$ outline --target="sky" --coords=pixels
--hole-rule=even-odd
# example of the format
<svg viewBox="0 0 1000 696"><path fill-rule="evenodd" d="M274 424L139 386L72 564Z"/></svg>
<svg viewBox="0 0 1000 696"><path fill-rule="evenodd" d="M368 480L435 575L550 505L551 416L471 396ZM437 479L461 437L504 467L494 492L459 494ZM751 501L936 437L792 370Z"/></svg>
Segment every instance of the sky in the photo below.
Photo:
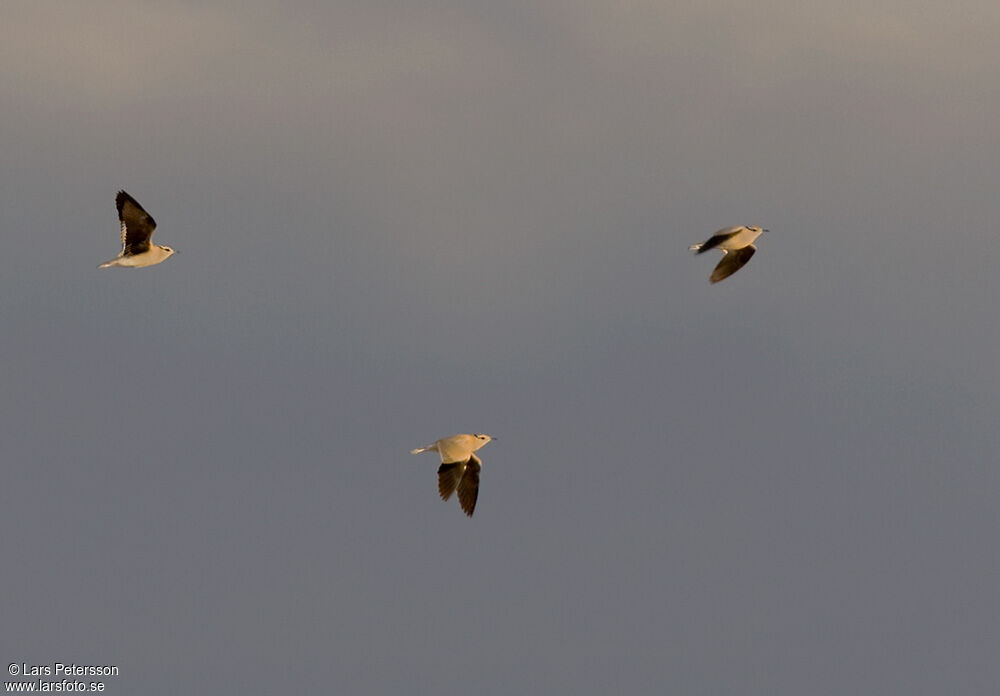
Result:
<svg viewBox="0 0 1000 696"><path fill-rule="evenodd" d="M107 694L368 694L994 694L1000 679L1000 484L997 184L1000 179L1000 6L993 2L756 2L443 1L241 2L9 0L0 12L0 365L0 559L0 657L8 663L118 665ZM435 455L408 451L459 431L490 433L475 517L437 498ZM156 268L96 270L120 248L114 194L123 187L158 221L155 240L180 252ZM721 284L707 282L718 255L692 256L686 248L728 225L766 226L752 262Z"/></svg>

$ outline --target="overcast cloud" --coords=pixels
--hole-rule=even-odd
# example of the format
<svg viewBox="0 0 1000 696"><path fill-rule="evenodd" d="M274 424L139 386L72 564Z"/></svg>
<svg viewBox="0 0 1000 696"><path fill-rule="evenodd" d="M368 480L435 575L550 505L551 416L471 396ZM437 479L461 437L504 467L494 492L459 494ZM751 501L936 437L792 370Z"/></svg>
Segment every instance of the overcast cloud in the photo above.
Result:
<svg viewBox="0 0 1000 696"><path fill-rule="evenodd" d="M999 368L996 202L1000 170L1000 7L996 3L644 2L61 2L8 0L0 11L0 365L0 530L2 567L0 655L6 662L116 664L122 676L106 679L111 694L414 693L995 694L1000 680ZM453 432L490 432L476 517L437 500L434 457L407 451ZM119 246L113 195L124 187L158 220L157 240L180 253L145 271L96 271ZM769 227L751 264L717 287L707 283L715 258L691 257L686 246L735 223Z"/></svg>

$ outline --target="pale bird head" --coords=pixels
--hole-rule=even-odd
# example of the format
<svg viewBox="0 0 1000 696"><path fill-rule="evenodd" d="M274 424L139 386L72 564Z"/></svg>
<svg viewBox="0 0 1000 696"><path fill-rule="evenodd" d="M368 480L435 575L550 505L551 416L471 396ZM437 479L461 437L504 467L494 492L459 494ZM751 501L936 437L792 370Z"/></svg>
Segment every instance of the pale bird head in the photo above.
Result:
<svg viewBox="0 0 1000 696"><path fill-rule="evenodd" d="M494 438L490 436L485 434L476 433L472 435L480 441L480 447L490 442Z"/></svg>
<svg viewBox="0 0 1000 696"><path fill-rule="evenodd" d="M164 252L165 252L167 257L174 255L176 252L174 249L168 246L160 245L156 245Z"/></svg>

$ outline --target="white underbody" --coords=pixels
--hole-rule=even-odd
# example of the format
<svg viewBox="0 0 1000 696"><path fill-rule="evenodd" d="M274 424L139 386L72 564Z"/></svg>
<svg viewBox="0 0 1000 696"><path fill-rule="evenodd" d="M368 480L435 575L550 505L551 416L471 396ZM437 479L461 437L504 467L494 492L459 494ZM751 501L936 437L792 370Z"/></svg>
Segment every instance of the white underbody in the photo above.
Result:
<svg viewBox="0 0 1000 696"><path fill-rule="evenodd" d="M144 267L159 264L174 254L173 250L167 250L159 246L153 245L148 250L140 254L126 255L121 255L101 265L100 268L115 267L122 267L133 268Z"/></svg>
<svg viewBox="0 0 1000 696"><path fill-rule="evenodd" d="M724 255L731 251L753 246L753 242L765 231L758 227L737 226L718 230L714 236L731 234L732 236L725 239L711 248L720 250ZM692 251L699 251L704 247L705 242L693 244L688 248Z"/></svg>
<svg viewBox="0 0 1000 696"><path fill-rule="evenodd" d="M469 434L461 434L441 439L425 447L416 449L411 452L415 454L428 451L434 451L439 453L443 464L459 461L467 461L476 451L489 442L489 439L483 440Z"/></svg>
<svg viewBox="0 0 1000 696"><path fill-rule="evenodd" d="M740 249L749 246L762 234L762 230L751 230L744 227L732 237L719 244L716 248L726 251Z"/></svg>

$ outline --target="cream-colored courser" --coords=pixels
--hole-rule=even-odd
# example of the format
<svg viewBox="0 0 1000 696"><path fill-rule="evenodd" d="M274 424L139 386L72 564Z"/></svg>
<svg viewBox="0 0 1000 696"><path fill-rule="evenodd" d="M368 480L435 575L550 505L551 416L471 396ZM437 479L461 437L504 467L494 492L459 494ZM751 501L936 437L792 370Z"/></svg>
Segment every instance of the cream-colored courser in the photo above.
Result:
<svg viewBox="0 0 1000 696"><path fill-rule="evenodd" d="M468 516L472 516L477 502L479 485L479 478L483 463L475 453L494 438L488 435L477 434L458 434L438 440L427 446L411 450L411 454L433 451L439 453L441 462L438 472L438 480L439 494L443 500L448 500L457 487L460 506Z"/></svg>
<svg viewBox="0 0 1000 696"><path fill-rule="evenodd" d="M755 253L756 247L752 244L762 233L769 231L757 226L735 226L718 230L714 235L704 242L691 245L689 249L700 254L711 249L720 249L723 253L723 257L713 271L710 277L710 282L714 284L730 276L744 266Z"/></svg>
<svg viewBox="0 0 1000 696"><path fill-rule="evenodd" d="M124 191L119 191L115 200L120 220L122 249L117 257L99 266L99 268L116 267L138 268L159 264L174 254L175 250L167 246L153 245L151 240L156 224L153 219L134 198Z"/></svg>

